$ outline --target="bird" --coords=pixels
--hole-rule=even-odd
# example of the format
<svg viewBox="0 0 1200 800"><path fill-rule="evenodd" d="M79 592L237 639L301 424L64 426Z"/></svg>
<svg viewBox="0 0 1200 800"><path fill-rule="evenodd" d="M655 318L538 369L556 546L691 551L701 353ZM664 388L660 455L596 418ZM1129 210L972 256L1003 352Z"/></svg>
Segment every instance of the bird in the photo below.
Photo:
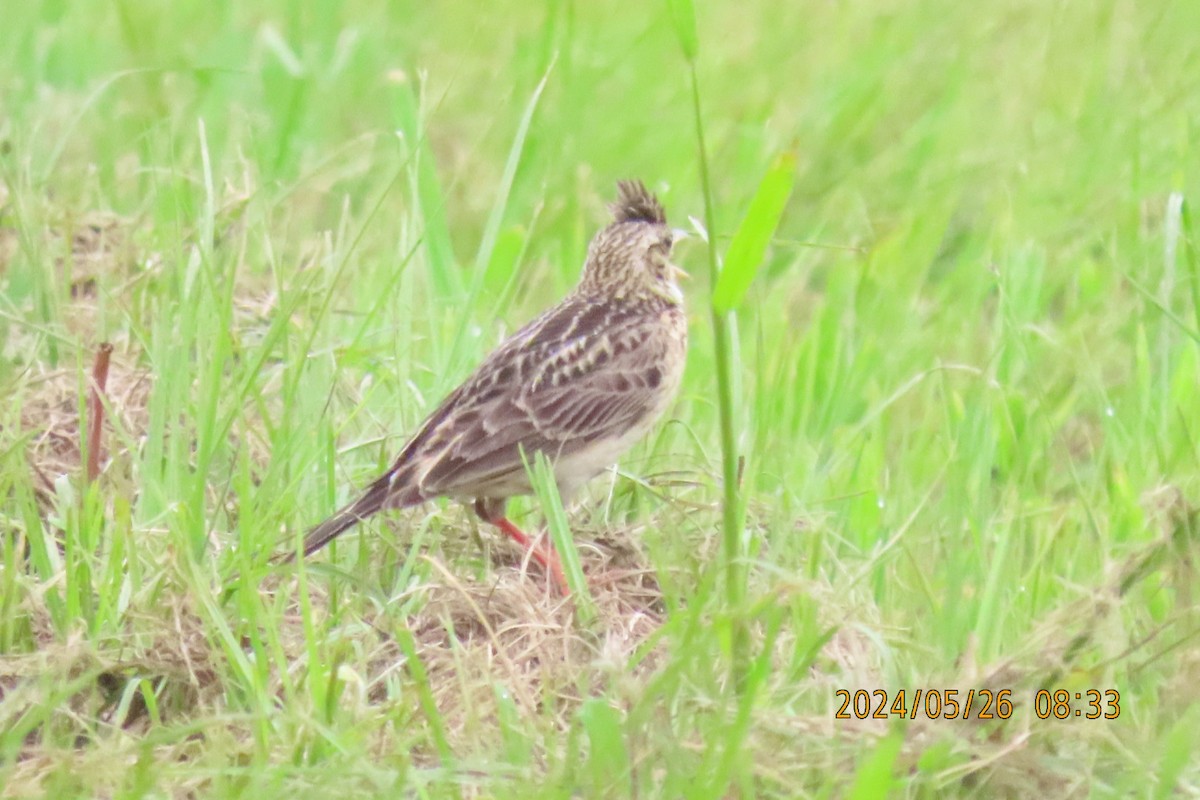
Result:
<svg viewBox="0 0 1200 800"><path fill-rule="evenodd" d="M670 261L676 234L668 227L663 204L639 181L619 181L611 221L591 239L578 283L564 298L503 341L426 419L399 452L389 469L369 484L354 500L311 529L283 560L310 556L356 524L385 509L407 508L441 496L472 504L476 514L532 553L564 596L570 594L560 560L552 547L541 547L505 516L507 499L533 492L526 465L541 452L549 462L560 495L565 501L585 483L606 469L649 431L671 406L681 383L687 352L687 318L679 279L688 275Z"/></svg>

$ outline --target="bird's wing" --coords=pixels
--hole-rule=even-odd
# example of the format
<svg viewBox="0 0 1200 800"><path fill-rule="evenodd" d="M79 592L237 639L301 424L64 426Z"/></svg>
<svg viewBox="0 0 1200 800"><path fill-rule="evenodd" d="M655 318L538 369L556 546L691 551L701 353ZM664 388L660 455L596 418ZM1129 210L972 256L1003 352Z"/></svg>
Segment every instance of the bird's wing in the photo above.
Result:
<svg viewBox="0 0 1200 800"><path fill-rule="evenodd" d="M514 493L513 486L526 486L522 449L528 459L540 451L553 461L579 451L599 441L624 435L658 409L663 392L671 392L678 375L664 375L663 369L680 367L677 359L662 360L673 343L665 336L658 309L576 299L556 306L524 327L493 352L462 385L445 398L403 449L389 470L374 481L357 499L307 533L303 553L310 554L359 521L387 507L405 507L439 495L501 497Z"/></svg>
<svg viewBox="0 0 1200 800"><path fill-rule="evenodd" d="M598 441L623 436L657 407L657 393L665 389L660 361L667 343L662 341L657 314L646 309L626 309L610 306L564 307L540 321L534 331L522 331L492 355L454 396L454 407L446 410L437 424L422 432L420 444L406 453L421 495L486 496L488 491L523 481L522 448L529 459L541 451L552 461L576 452Z"/></svg>

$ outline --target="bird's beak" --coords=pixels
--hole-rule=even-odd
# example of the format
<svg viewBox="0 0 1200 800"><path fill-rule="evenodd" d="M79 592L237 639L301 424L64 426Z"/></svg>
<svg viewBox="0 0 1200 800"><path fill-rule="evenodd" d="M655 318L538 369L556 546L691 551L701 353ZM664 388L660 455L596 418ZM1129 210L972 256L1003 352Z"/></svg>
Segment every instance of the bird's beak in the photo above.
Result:
<svg viewBox="0 0 1200 800"><path fill-rule="evenodd" d="M691 237L690 231L680 228L672 228L671 233L673 242L676 243ZM690 274L673 263L670 264L673 276L676 280L681 279L691 279Z"/></svg>

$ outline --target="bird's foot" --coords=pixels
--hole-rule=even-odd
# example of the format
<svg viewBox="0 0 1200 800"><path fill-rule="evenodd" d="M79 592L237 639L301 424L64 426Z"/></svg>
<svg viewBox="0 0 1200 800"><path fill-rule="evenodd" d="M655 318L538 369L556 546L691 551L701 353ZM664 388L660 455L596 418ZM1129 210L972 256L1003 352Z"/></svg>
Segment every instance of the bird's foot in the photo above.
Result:
<svg viewBox="0 0 1200 800"><path fill-rule="evenodd" d="M490 521L509 537L530 553L546 570L561 595L569 598L571 593L558 555L551 545L543 547L534 541L506 517L502 517Z"/></svg>

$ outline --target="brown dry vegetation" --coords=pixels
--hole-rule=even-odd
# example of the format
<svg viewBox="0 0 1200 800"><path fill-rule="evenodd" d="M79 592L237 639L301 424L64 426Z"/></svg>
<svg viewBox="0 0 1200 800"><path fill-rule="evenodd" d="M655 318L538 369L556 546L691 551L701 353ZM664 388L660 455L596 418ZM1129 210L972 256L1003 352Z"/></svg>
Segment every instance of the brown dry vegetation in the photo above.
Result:
<svg viewBox="0 0 1200 800"><path fill-rule="evenodd" d="M275 663L286 668L267 677L265 691L282 703L304 683L311 653L300 596L317 626L338 620L324 633L347 648L329 691L332 702L364 722L376 748L387 750L392 734L378 721L393 716L426 730L464 762L503 750L508 717L535 718L565 735L587 697L624 698L623 714L633 714L672 657L661 629L667 611L659 583L638 545L646 531L575 526L598 614L591 626L578 626L571 605L548 592L543 576L503 543L486 548L491 561L480 574L464 573L457 561L480 548L479 532L465 514L449 512L438 549L455 556L421 555L427 568L407 592L344 617L336 606L337 594L358 590L353 583L308 579L302 591L291 574L262 576L254 588L262 605L283 604ZM226 714L230 652L213 635L214 609L197 607L183 566L161 529L149 529L133 544L157 555L144 585L132 586L125 624L97 645L82 632L62 640L37 592L26 595L19 610L37 647L0 658L0 694L5 724L19 730L32 704L56 702L55 708L28 728L10 784L19 795L38 792L41 774L64 754L42 742L74 738L79 769L104 771L116 748L126 762L159 725L197 729L173 744L153 745L153 763L186 763L207 738L247 755L255 745L251 729ZM999 663L978 664L970 651L940 680L945 688L1010 688L1024 722L1014 728L995 722L915 719L897 761L914 769L918 755L956 726L962 763L951 774L969 788L980 775L1000 794L1030 790L1069 795L1078 788L1041 765L1044 753L1030 741L1049 734L1028 722L1033 691L1071 677L1084 653L1106 660L1155 659L1158 633L1194 623L1176 616L1155 622L1137 641L1121 639L1120 602L1148 580L1185 595L1197 584L1195 515L1178 489L1167 486L1142 500L1162 534L1109 567L1107 581L1047 617ZM52 278L64 287L63 329L22 328L7 348L35 350L38 337L55 336L63 345L62 367L31 360L13 387L22 429L0 434L22 452L46 527L56 530L65 497L60 482L79 483L87 377L99 335L100 307L133 308L138 285L153 278L160 255L138 252L136 222L100 212L44 214L60 220L31 243L0 226L0 275L13 257L52 256ZM794 672L796 633L756 625L751 634L767 671L757 692L771 701L755 711L746 746L754 753L786 752L797 741L887 736L888 724L878 720L834 720L829 713L799 714L791 707L805 691L886 685L885 648L870 630L904 640L907 631L882 629L884 615L859 589L764 570L753 577L751 598L756 606L791 607L799 597L819 608L818 626L829 634L803 674ZM117 348L107 382L103 470L98 486L104 508L136 502L136 466L155 380L127 328L117 326ZM281 414L281 374L266 372L259 403L230 436L234 452L246 441L256 471L273 457L265 421ZM242 271L232 297L238 334L256 337L281 311L276 293L262 278ZM702 467L675 460L654 481L669 488L665 496L684 517L715 520L717 508L688 500L689 490L705 480ZM248 192L244 187L218 205L223 237L236 240ZM763 779L781 786L800 780L811 766L782 759L763 763ZM1094 428L1074 418L1062 435L1070 452L1096 449ZM1176 674L1171 690L1184 695L1200 684L1200 659L1192 657ZM435 769L445 755L435 749L413 750L413 767ZM754 500L750 524L768 530L772 504ZM242 657L262 657L252 634L243 629L237 642ZM678 733L652 717L645 719L646 737ZM307 267L318 261L322 244L297 245ZM827 766L853 770L840 748L829 748ZM137 602L148 595L175 599L151 610ZM548 769L554 750L544 745L533 761ZM698 560L713 560L715 541L706 539ZM681 744L699 757L706 743L698 738ZM202 784L181 784L175 796L191 796ZM144 697L151 686L157 699L152 711ZM798 522L798 536L821 522Z"/></svg>
<svg viewBox="0 0 1200 800"><path fill-rule="evenodd" d="M389 716L420 727L432 726L459 760L484 759L505 747L506 714L539 718L565 735L590 686L607 698L626 696L629 714L669 658L660 630L666 612L657 580L627 533L580 529L581 549L599 617L586 629L575 622L572 605L550 593L542 575L501 542L482 581L463 575L436 555L426 556L430 578L390 601L410 609L401 616L387 606L345 619L331 633L353 650L329 690L344 713L366 720ZM37 644L31 652L0 658L0 701L9 730L19 730L32 705L54 702L54 709L29 728L10 779L10 797L34 796L46 788L40 778L65 755L41 742L74 737L76 767L102 783L117 781L116 764L187 764L213 742L248 755L255 745L250 729L224 714L228 654L214 648L210 617L193 607L168 547L153 583L178 600L154 612L131 610L126 629L99 648L82 634L63 640L52 631L47 610L30 594L21 608ZM1045 620L1000 664L978 664L967 654L943 687L1009 689L1025 721L1014 729L978 718L954 722L918 718L909 730L897 763L913 769L922 750L945 738L947 725L961 729L959 748L970 757L956 771L965 788L983 777L990 792L1073 794L1081 787L1045 768L1042 753L1030 740L1049 735L1028 721L1033 692L1070 676L1081 654L1099 649L1110 659L1154 659L1156 634L1184 622L1174 618L1161 621L1140 641L1109 640L1121 599L1150 577L1186 593L1197 584L1195 516L1177 490L1167 487L1144 501L1164 534L1110 569L1110 582ZM880 611L854 594L818 580L760 579L755 602L787 604L788 595L805 596L823 610L821 626L832 633L803 676L786 672L796 641L791 634L772 636L767 662L775 664L759 691L773 701L756 712L747 745L753 753L785 753L798 742L886 736L889 725L879 720L834 720L829 714L805 715L786 710L801 690L884 685L879 644L861 632L880 626ZM81 348L78 367L51 369L33 362L19 383L22 430L18 433L46 524L52 524L56 480L80 480L80 412L88 367L83 349L96 296L94 274L125 269L135 258L115 220L72 237L71 337ZM108 376L102 493L132 500L137 491L133 466L146 422L146 405L153 381L128 341ZM262 603L287 602L278 639L289 674L268 679L269 692L281 701L303 681L309 652L294 576L266 577L258 586ZM257 290L235 300L247 325L261 324L270 314L275 300ZM309 578L306 601L319 624L334 613L329 585ZM464 514L452 514L448 524L473 535L443 537L443 548L468 551L478 546L478 535ZM764 779L780 785L803 778L783 759L763 765ZM1200 682L1200 658L1194 658L1168 690L1185 693ZM152 745L154 729L165 724L193 732L170 744ZM412 767L436 769L442 756L434 750L412 752ZM390 729L370 724L367 735L383 753L390 745ZM194 797L205 781L180 782L171 796ZM703 739L680 744L698 755L706 751ZM823 756L851 770L835 746ZM686 513L713 513L678 499ZM467 788L463 796L488 796L491 791ZM438 721L432 722L422 702L434 705ZM152 712L144 697L152 689L157 699ZM756 648L768 633L755 627ZM647 719L648 737L660 723ZM244 654L255 651L243 634ZM546 764L550 750L533 759Z"/></svg>
<svg viewBox="0 0 1200 800"><path fill-rule="evenodd" d="M996 2L986 8L954 3L699 4L699 116L666 6L333 4L320 16L302 4L9 4L0 30L0 288L0 797L496 797L501 796L872 797L1189 796L1200 784L1194 737L1200 706L1200 547L1195 409L1200 273L1195 226L1196 10L1188 4ZM736 356L750 564L742 606L723 595L719 460L709 297L699 237L681 246L693 337L685 386L671 420L591 489L569 518L598 614L587 624L549 590L540 568L452 503L380 515L301 567L273 567L268 557L375 474L435 403L493 344L569 287L616 178L644 177L682 228L704 207L691 128L697 115L708 127L717 250L724 251L764 171L784 150L797 156L795 192L740 311ZM1011 691L1011 719L837 719L838 690ZM1041 687L1121 689L1119 720L1037 719L1033 698ZM89 374L100 343L112 342L99 480L83 480ZM521 525L539 528L535 502L516 501ZM749 642L735 659L732 626L743 621Z"/></svg>

